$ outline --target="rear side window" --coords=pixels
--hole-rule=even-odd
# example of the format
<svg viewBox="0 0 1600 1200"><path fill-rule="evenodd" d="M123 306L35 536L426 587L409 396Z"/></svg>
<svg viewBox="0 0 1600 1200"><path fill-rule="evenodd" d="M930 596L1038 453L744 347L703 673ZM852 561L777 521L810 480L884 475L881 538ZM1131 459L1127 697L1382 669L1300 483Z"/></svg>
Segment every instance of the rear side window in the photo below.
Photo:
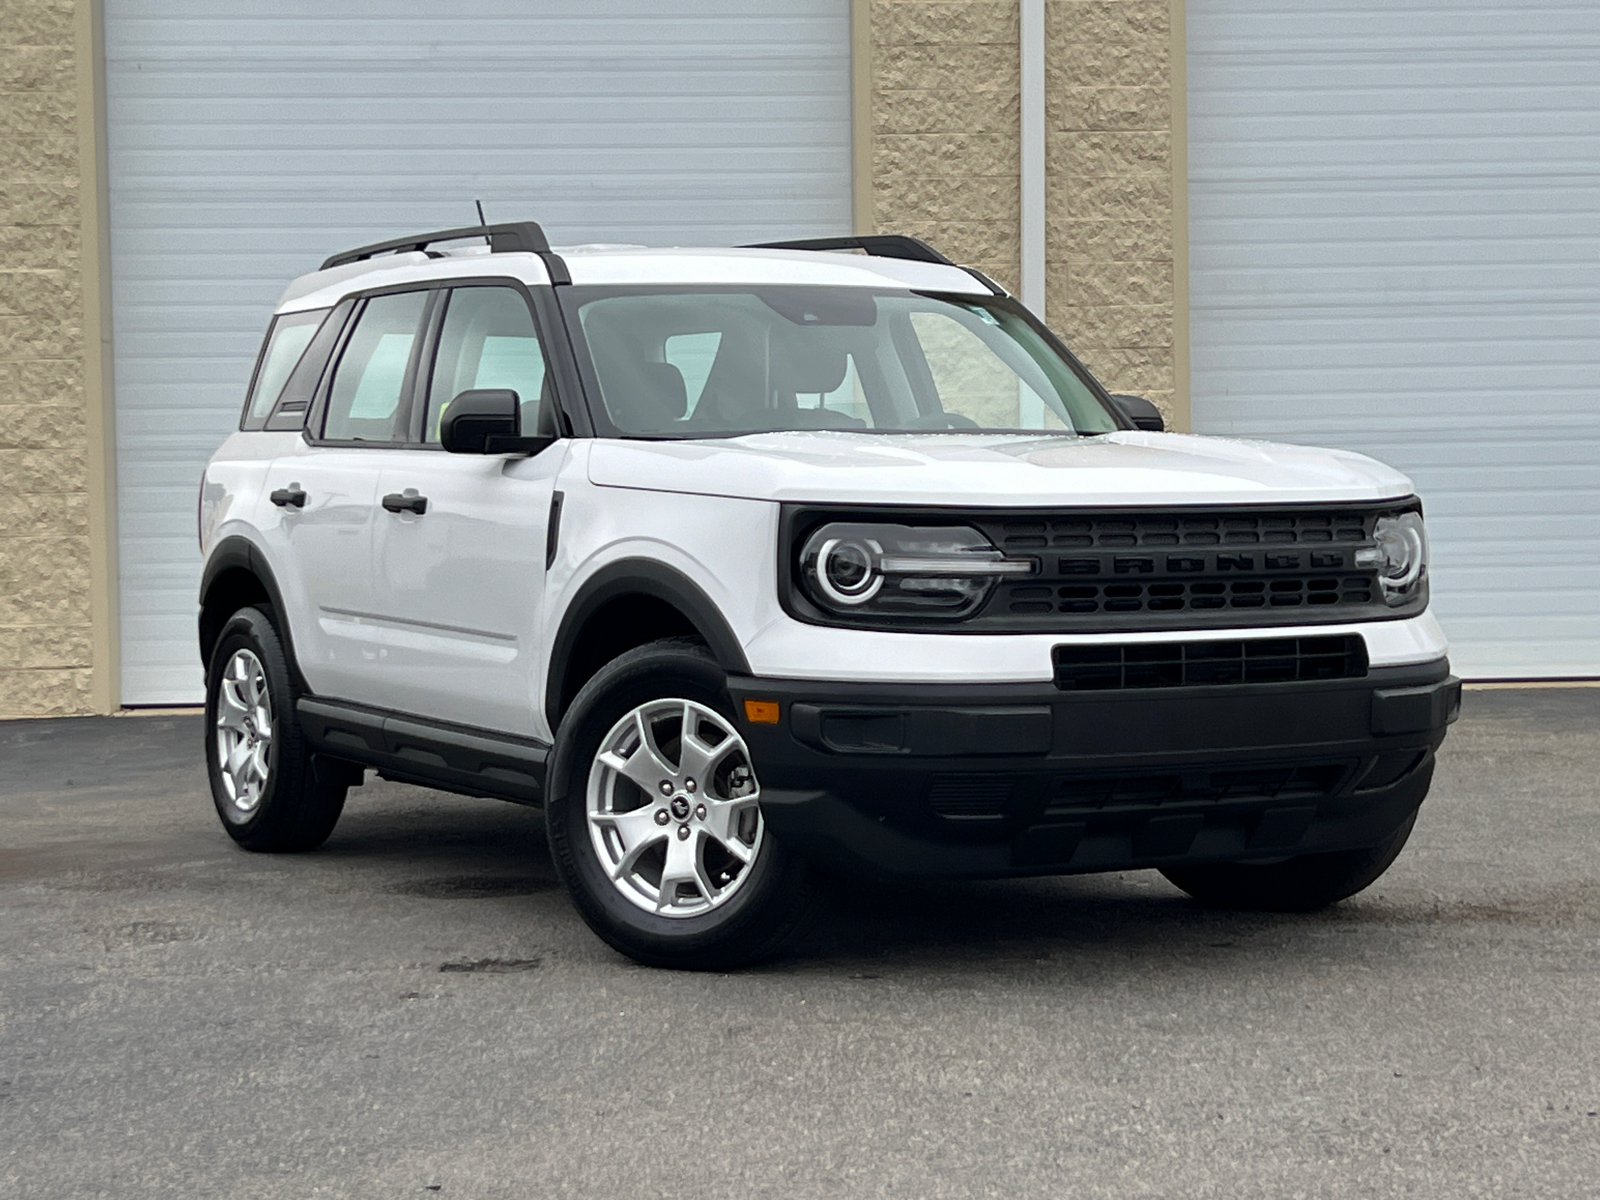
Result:
<svg viewBox="0 0 1600 1200"><path fill-rule="evenodd" d="M429 294L426 290L377 296L367 301L341 354L330 384L323 435L327 440L390 443L405 441L407 412L404 403L407 377Z"/></svg>
<svg viewBox="0 0 1600 1200"><path fill-rule="evenodd" d="M315 334L331 310L325 308L276 316L271 324L258 359L240 429L255 430L263 428L269 414L278 400L292 372L303 357Z"/></svg>

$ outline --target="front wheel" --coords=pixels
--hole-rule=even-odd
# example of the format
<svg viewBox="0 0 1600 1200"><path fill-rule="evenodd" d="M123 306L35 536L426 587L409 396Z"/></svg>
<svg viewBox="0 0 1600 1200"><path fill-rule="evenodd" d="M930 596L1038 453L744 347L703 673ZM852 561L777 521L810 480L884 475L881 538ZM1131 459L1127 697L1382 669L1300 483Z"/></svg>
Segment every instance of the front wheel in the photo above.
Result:
<svg viewBox="0 0 1600 1200"><path fill-rule="evenodd" d="M764 827L756 769L727 699L723 673L703 646L674 638L630 651L606 666L584 686L560 725L552 768L546 824L555 865L584 921L611 946L646 964L694 968L730 967L770 957L799 925L812 895L810 872Z"/></svg>
<svg viewBox="0 0 1600 1200"><path fill-rule="evenodd" d="M1269 864L1231 863L1176 866L1160 869L1168 880L1205 905L1251 911L1302 912L1323 908L1357 893L1374 883L1398 857L1412 830L1418 813L1414 810L1397 830L1381 843L1371 848L1297 856Z"/></svg>

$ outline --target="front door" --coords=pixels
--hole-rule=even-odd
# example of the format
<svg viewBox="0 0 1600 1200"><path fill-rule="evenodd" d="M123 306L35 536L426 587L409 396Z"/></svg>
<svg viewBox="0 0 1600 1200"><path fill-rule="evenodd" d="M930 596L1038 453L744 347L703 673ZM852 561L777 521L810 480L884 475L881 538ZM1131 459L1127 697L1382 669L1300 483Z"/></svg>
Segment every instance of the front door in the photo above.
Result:
<svg viewBox="0 0 1600 1200"><path fill-rule="evenodd" d="M527 301L519 290L504 285L456 286L447 297L431 372L422 375L425 403L415 448L384 454L374 545L373 595L383 643L383 670L373 677L384 707L484 729L532 737L538 729L537 658L551 497L568 444L560 441L535 457L448 454L439 447L439 420L450 398L473 388L511 388L521 397L523 431L531 434L550 419L546 359Z"/></svg>

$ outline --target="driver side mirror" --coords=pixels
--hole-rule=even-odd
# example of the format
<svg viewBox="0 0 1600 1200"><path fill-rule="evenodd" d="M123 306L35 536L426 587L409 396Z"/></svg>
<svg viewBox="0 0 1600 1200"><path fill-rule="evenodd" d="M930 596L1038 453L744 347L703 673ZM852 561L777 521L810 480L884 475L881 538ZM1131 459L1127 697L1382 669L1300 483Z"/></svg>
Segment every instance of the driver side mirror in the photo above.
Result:
<svg viewBox="0 0 1600 1200"><path fill-rule="evenodd" d="M538 453L556 440L552 437L522 437L519 394L513 389L475 389L461 392L446 407L440 426L440 443L447 452L465 454Z"/></svg>
<svg viewBox="0 0 1600 1200"><path fill-rule="evenodd" d="M1164 419L1156 405L1147 399L1136 395L1126 394L1110 394L1110 398L1121 412L1137 429L1158 432L1164 431Z"/></svg>

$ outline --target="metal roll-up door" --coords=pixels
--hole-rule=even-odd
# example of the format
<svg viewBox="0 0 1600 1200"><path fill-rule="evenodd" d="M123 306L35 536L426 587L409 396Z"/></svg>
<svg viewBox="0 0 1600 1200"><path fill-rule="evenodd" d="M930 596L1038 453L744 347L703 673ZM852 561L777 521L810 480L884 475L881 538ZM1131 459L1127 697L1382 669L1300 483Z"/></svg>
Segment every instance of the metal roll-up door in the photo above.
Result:
<svg viewBox="0 0 1600 1200"><path fill-rule="evenodd" d="M251 363L274 302L290 277L314 268L329 252L398 234L474 223L473 199L482 198L490 220L539 219L555 242L714 244L850 231L849 0L689 0L685 3L464 0L440 6L325 0L245 7L219 0L105 0L123 703L191 703L202 695L194 627L199 565L194 526L196 480L208 455L235 425Z"/></svg>
<svg viewBox="0 0 1600 1200"><path fill-rule="evenodd" d="M1460 673L1477 677L1600 676L1600 6L1540 0L1438 4L1428 0L1188 0L1192 383L1194 420L1199 431L1341 446L1372 454L1411 474L1425 497L1434 552L1433 597Z"/></svg>

